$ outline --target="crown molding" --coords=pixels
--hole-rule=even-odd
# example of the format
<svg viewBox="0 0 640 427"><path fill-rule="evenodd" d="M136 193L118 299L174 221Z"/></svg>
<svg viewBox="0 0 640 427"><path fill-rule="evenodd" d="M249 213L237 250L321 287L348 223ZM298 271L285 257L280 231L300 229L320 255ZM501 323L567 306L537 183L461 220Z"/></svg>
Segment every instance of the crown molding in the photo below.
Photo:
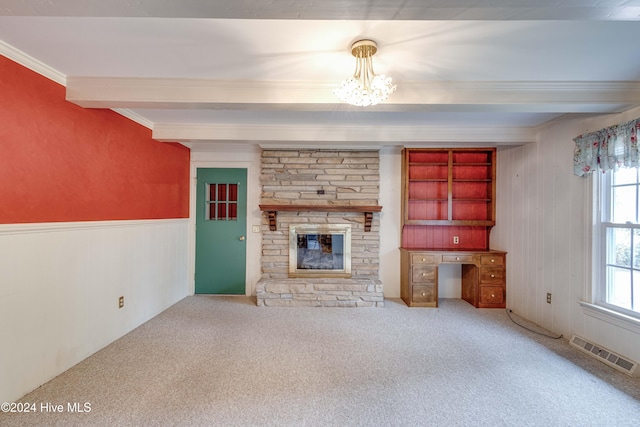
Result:
<svg viewBox="0 0 640 427"><path fill-rule="evenodd" d="M143 126L149 129L153 129L154 123L151 121L131 110L118 108L113 108L112 110L117 113Z"/></svg>
<svg viewBox="0 0 640 427"><path fill-rule="evenodd" d="M41 62L17 49L5 42L0 40L0 54L25 67L63 86L67 86L67 77L63 74L51 67ZM113 111L137 123L150 129L153 127L153 123L147 119L130 110L118 108L114 108Z"/></svg>
<svg viewBox="0 0 640 427"><path fill-rule="evenodd" d="M5 42L0 40L0 54L29 69L65 87L67 83L67 78L64 74L17 49Z"/></svg>

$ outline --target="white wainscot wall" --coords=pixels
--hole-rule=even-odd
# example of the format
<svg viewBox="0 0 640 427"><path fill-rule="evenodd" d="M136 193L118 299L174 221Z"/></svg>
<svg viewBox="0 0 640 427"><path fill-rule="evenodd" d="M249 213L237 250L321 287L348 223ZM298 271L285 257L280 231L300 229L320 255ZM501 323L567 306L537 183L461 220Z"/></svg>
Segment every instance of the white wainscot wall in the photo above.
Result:
<svg viewBox="0 0 640 427"><path fill-rule="evenodd" d="M172 220L122 221L0 225L0 323L2 330L0 357L0 402L13 401L48 381L153 317L188 295L188 220ZM124 296L124 308L118 308L119 296Z"/></svg>
<svg viewBox="0 0 640 427"><path fill-rule="evenodd" d="M507 306L517 314L567 339L576 334L633 360L640 361L640 328L618 319L600 314L595 316L593 311L582 307L579 301L594 302L591 293L591 237L592 185L590 179L573 176L573 140L576 136L636 118L640 115L640 108L620 114L587 118L568 118L549 123L538 130L538 142L516 147L502 147L498 149L497 172L497 221L491 235L492 247L507 251ZM546 293L552 293L552 304L546 302Z"/></svg>

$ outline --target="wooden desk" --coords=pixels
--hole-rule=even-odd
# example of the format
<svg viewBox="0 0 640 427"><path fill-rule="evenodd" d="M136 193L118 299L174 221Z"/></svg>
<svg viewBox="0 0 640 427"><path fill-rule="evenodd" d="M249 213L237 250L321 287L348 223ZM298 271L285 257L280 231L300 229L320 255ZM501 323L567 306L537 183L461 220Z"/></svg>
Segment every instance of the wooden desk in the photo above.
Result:
<svg viewBox="0 0 640 427"><path fill-rule="evenodd" d="M483 251L462 251L405 249L401 248L401 297L406 304L411 307L438 307L438 265L443 264L462 264L462 283L461 298L478 308L506 308L506 252L493 250Z"/></svg>

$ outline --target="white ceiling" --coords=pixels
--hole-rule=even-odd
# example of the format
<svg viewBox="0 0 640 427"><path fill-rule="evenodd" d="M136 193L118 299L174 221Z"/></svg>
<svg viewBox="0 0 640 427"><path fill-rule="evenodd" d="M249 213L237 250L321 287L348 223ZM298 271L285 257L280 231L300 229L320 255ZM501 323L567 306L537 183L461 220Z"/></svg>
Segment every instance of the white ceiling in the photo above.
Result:
<svg viewBox="0 0 640 427"><path fill-rule="evenodd" d="M535 140L535 127L562 115L616 113L640 104L640 0L548 0L526 1L490 0L326 0L322 1L198 0L59 0L0 0L0 53L11 58L67 86L67 99L84 107L111 108L151 128L155 139L181 142L194 147L232 142L292 146L414 145L434 143L520 144ZM380 47L374 58L375 72L391 76L399 89L382 105L364 108L340 104L331 90L353 73L355 64L349 46L360 38L372 38Z"/></svg>

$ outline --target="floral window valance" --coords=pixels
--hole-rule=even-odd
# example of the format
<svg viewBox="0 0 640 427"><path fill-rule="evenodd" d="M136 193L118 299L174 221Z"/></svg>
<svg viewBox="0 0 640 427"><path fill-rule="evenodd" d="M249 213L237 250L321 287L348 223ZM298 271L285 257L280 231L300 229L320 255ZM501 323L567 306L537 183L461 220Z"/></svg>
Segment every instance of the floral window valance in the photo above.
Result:
<svg viewBox="0 0 640 427"><path fill-rule="evenodd" d="M598 169L605 172L623 167L640 167L640 154L638 144L638 135L640 135L640 118L628 122L617 125L584 135L579 136L575 138L574 163L574 174L580 176L590 173Z"/></svg>

